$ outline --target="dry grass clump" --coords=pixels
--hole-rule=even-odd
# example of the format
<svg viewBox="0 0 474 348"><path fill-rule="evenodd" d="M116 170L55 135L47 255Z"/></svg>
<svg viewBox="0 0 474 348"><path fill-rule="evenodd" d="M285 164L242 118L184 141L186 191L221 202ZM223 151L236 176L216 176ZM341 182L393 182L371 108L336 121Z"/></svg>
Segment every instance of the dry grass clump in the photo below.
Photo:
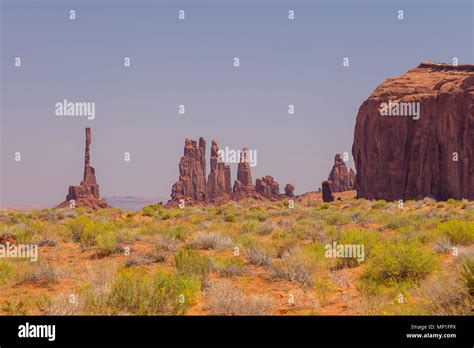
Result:
<svg viewBox="0 0 474 348"><path fill-rule="evenodd" d="M431 314L442 315L447 315L462 314L466 315L471 314L471 310L473 303L472 298L466 285L463 281L461 272L458 271L452 272L448 275L438 275L429 279L420 286L419 293L423 298L429 299L426 304Z"/></svg>
<svg viewBox="0 0 474 348"><path fill-rule="evenodd" d="M187 246L193 249L202 249L206 250L211 249L221 249L231 245L232 241L228 236L221 234L217 232L200 232L195 235L193 239L187 242Z"/></svg>
<svg viewBox="0 0 474 348"><path fill-rule="evenodd" d="M316 267L314 260L302 253L298 253L280 262L274 264L271 268L272 273L272 277L276 278L285 279L294 282L298 282L306 286L311 286L314 284L314 280L312 278L315 271Z"/></svg>
<svg viewBox="0 0 474 348"><path fill-rule="evenodd" d="M156 263L161 262L165 262L168 256L162 253L160 254L153 254L141 255L131 258L130 258L126 261L125 266L126 268L143 265Z"/></svg>
<svg viewBox="0 0 474 348"><path fill-rule="evenodd" d="M273 262L273 258L270 252L262 247L257 246L253 246L246 250L246 252L249 262L257 266L269 267L271 266Z"/></svg>
<svg viewBox="0 0 474 348"><path fill-rule="evenodd" d="M152 237L151 242L155 250L158 251L170 252L178 250L180 245L180 242L176 237L167 235L157 235L157 236Z"/></svg>
<svg viewBox="0 0 474 348"><path fill-rule="evenodd" d="M59 278L64 274L60 271L51 263L47 262L38 262L33 264L22 277L20 283L37 284L45 286L48 286L56 284L59 282Z"/></svg>
<svg viewBox="0 0 474 348"><path fill-rule="evenodd" d="M213 269L222 276L227 277L231 277L240 276L247 273L242 260L235 258L228 259L214 259L214 265Z"/></svg>
<svg viewBox="0 0 474 348"><path fill-rule="evenodd" d="M261 295L255 295L245 296L242 291L232 286L222 282L212 282L206 294L208 306L212 315L264 315L271 314L274 304L269 298Z"/></svg>

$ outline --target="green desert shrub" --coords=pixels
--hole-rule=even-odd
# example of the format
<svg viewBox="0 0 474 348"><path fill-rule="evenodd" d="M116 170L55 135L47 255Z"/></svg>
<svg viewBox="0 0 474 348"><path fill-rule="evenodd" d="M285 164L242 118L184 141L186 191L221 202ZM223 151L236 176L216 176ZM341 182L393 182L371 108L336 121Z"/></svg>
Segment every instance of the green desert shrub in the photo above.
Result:
<svg viewBox="0 0 474 348"><path fill-rule="evenodd" d="M24 223L20 223L8 228L7 231L14 235L15 239L18 243L31 243L36 239L41 236L43 230L46 223L41 222L37 221L30 220Z"/></svg>
<svg viewBox="0 0 474 348"><path fill-rule="evenodd" d="M330 225L336 225L338 226L345 225L351 222L351 216L341 212L332 212L324 216L324 220Z"/></svg>
<svg viewBox="0 0 474 348"><path fill-rule="evenodd" d="M243 233L249 233L254 231L258 228L259 224L260 224L258 220L252 219L246 221L241 225L240 230Z"/></svg>
<svg viewBox="0 0 474 348"><path fill-rule="evenodd" d="M268 213L257 208L252 208L252 209L245 213L244 216L245 219L252 219L260 221L260 222L265 221L268 217Z"/></svg>
<svg viewBox="0 0 474 348"><path fill-rule="evenodd" d="M133 243L133 242L142 240L143 236L141 234L141 229L139 228L121 228L117 233L117 242L122 243Z"/></svg>
<svg viewBox="0 0 474 348"><path fill-rule="evenodd" d="M77 242L81 241L81 237L85 227L88 225L93 223L92 220L85 216L80 216L76 218L69 221L65 224L66 228L69 230L72 241Z"/></svg>
<svg viewBox="0 0 474 348"><path fill-rule="evenodd" d="M401 228L401 227L410 226L411 222L411 217L407 214L395 214L389 213L391 214L386 217L386 226L391 229L395 230Z"/></svg>
<svg viewBox="0 0 474 348"><path fill-rule="evenodd" d="M374 202L372 206L372 209L382 209L386 207L388 203L384 200L378 200Z"/></svg>
<svg viewBox="0 0 474 348"><path fill-rule="evenodd" d="M332 206L328 203L321 203L319 207L320 210L327 210Z"/></svg>
<svg viewBox="0 0 474 348"><path fill-rule="evenodd" d="M95 239L95 243L97 250L97 255L100 257L108 256L114 252L117 246L117 236L114 230L110 229L104 229L100 234L96 235Z"/></svg>
<svg viewBox="0 0 474 348"><path fill-rule="evenodd" d="M243 234L239 236L238 235L237 244L240 246L244 248L249 248L258 245L260 242L258 238L254 235L250 234Z"/></svg>
<svg viewBox="0 0 474 348"><path fill-rule="evenodd" d="M391 240L380 244L375 248L373 256L368 263L363 278L368 281L372 281L377 284L390 286L402 282L417 282L424 278L434 270L437 264L437 260L433 253L418 243L411 242L404 240Z"/></svg>
<svg viewBox="0 0 474 348"><path fill-rule="evenodd" d="M109 230L113 229L113 224L109 223L102 224L94 222L86 224L82 231L80 238L80 242L82 247L91 247L96 245L97 240L98 236L105 234L109 232Z"/></svg>
<svg viewBox="0 0 474 348"><path fill-rule="evenodd" d="M153 217L158 216L161 211L163 208L161 204L157 203L156 204L152 204L144 207L142 208L142 212L145 216L149 216Z"/></svg>
<svg viewBox="0 0 474 348"><path fill-rule="evenodd" d="M163 235L170 238L174 238L178 240L183 241L185 240L187 235L192 232L193 228L184 225L180 225L173 228L169 228L164 231Z"/></svg>
<svg viewBox="0 0 474 348"><path fill-rule="evenodd" d="M228 213L224 215L224 218L223 216L225 222L228 222L233 223L237 221L237 216L233 214Z"/></svg>
<svg viewBox="0 0 474 348"><path fill-rule="evenodd" d="M190 249L183 249L178 252L174 257L174 265L179 275L194 275L198 277L203 283L207 283L209 275L212 269L212 260L208 257L204 255L201 255L195 251Z"/></svg>
<svg viewBox="0 0 474 348"><path fill-rule="evenodd" d="M195 302L196 296L200 289L200 282L197 277L190 275L182 275L178 276L172 273L162 272L158 272L150 275L146 275L133 269L127 269L118 272L112 285L110 293L107 300L107 305L111 307L113 313L139 315L171 315L184 314L187 308Z"/></svg>
<svg viewBox="0 0 474 348"><path fill-rule="evenodd" d="M5 260L0 260L0 284L5 284L11 281L15 278L16 274L16 273L12 265L9 261Z"/></svg>
<svg viewBox="0 0 474 348"><path fill-rule="evenodd" d="M330 259L326 257L326 245L328 244L324 244L320 242L314 242L310 244L305 246L301 249L304 254L311 258L318 264L324 265L328 263Z"/></svg>
<svg viewBox="0 0 474 348"><path fill-rule="evenodd" d="M269 220L267 220L260 224L260 225L257 229L257 233L262 236L269 234L275 229L275 224L273 221Z"/></svg>
<svg viewBox="0 0 474 348"><path fill-rule="evenodd" d="M439 229L442 234L446 235L453 244L458 245L468 245L474 243L474 221L452 220L439 225Z"/></svg>
<svg viewBox="0 0 474 348"><path fill-rule="evenodd" d="M299 250L298 239L291 236L285 233L281 233L283 234L277 238L274 238L271 243L272 250L275 250L277 257L283 259L287 258Z"/></svg>
<svg viewBox="0 0 474 348"><path fill-rule="evenodd" d="M244 265L244 263L241 259L235 258L229 258L225 259L219 258L214 259L214 270L222 276L226 277L230 277L239 276L245 274L246 272Z"/></svg>
<svg viewBox="0 0 474 348"><path fill-rule="evenodd" d="M42 210L41 210L38 217L50 223L54 223L57 221L58 217L58 215L55 209L44 209Z"/></svg>
<svg viewBox="0 0 474 348"><path fill-rule="evenodd" d="M354 251L362 252L363 250L363 255L352 255L352 257L336 258L336 268L353 267L357 266L361 263L366 261L370 257L377 242L377 235L374 231L359 229L350 229L343 232L341 238L336 241L338 245L348 246L352 246Z"/></svg>

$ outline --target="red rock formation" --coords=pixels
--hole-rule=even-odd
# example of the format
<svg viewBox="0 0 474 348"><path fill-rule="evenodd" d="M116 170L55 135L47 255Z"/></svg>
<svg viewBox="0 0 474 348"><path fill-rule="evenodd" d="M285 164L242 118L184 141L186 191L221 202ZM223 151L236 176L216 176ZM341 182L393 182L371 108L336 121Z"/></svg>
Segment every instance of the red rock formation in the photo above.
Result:
<svg viewBox="0 0 474 348"><path fill-rule="evenodd" d="M173 184L171 198L176 201L182 199L186 201L206 201L206 167L205 160L206 142L202 136L199 140L199 147L196 141L187 139L185 141L184 154L179 163L179 179L174 185Z"/></svg>
<svg viewBox="0 0 474 348"><path fill-rule="evenodd" d="M332 182L329 180L327 180L322 182L322 197L324 202L330 202L334 201L334 195L333 195L331 187L332 187Z"/></svg>
<svg viewBox="0 0 474 348"><path fill-rule="evenodd" d="M332 192L340 192L349 191L354 189L355 179L355 172L351 169L349 172L344 161L338 152L335 157L335 161L332 169L329 175L328 180L332 181L332 187L331 185Z"/></svg>
<svg viewBox="0 0 474 348"><path fill-rule="evenodd" d="M65 201L60 204L57 208L80 207L95 209L110 207L105 199L100 199L99 186L96 179L95 170L90 164L90 155L91 131L88 126L86 129L86 135L85 158L83 179L79 186L69 186L68 194Z"/></svg>
<svg viewBox="0 0 474 348"><path fill-rule="evenodd" d="M211 148L210 167L210 173L208 177L207 184L207 198L210 200L214 200L218 198L228 197L232 193L231 182L230 170L230 166L224 163L219 161L218 153L219 149L216 140L213 140Z"/></svg>
<svg viewBox="0 0 474 348"><path fill-rule="evenodd" d="M248 156L248 149L244 148L241 153L240 160L238 164L237 179L234 184L233 188L233 192L237 197L241 196L250 195L254 194L256 192L256 188L252 183L252 177L250 167L247 156Z"/></svg>
<svg viewBox="0 0 474 348"><path fill-rule="evenodd" d="M256 180L256 185L255 185L257 193L261 195L266 198L276 198L280 196L279 189L279 183L271 176L268 175L264 177Z"/></svg>
<svg viewBox="0 0 474 348"><path fill-rule="evenodd" d="M295 187L293 186L295 185L290 184L286 184L285 189L284 187L285 195L288 197L294 197L294 193L293 192Z"/></svg>
<svg viewBox="0 0 474 348"><path fill-rule="evenodd" d="M212 140L210 163L210 171L207 181L205 175L206 171L205 164L205 153L206 143L204 139L200 138L199 145L194 141L186 139L185 144L184 155L180 160L179 166L180 174L179 180L172 187L171 199L166 205L176 207L178 202L182 199L187 203L195 203L199 202L208 203L222 203L232 199L237 200L244 199L250 197L257 199L261 199L265 198L272 199L282 198L279 192L279 185L272 176L267 176L256 181L257 188L252 182L252 178L250 166L248 159L248 150L245 148L241 151L238 165L237 176L233 188L231 188L231 179L230 166L220 161L218 144L216 140ZM293 197L294 185L288 184L285 188L286 196Z"/></svg>
<svg viewBox="0 0 474 348"><path fill-rule="evenodd" d="M382 83L361 106L357 115L354 142L352 151L357 171L356 182L359 197L370 199L398 200L421 199L427 196L432 196L439 200L468 198L474 200L474 65L466 65L454 66L442 64L423 63L399 77L389 79ZM391 116L381 116L389 107L389 102L396 103L418 102L420 109L420 116L418 120L413 117Z"/></svg>

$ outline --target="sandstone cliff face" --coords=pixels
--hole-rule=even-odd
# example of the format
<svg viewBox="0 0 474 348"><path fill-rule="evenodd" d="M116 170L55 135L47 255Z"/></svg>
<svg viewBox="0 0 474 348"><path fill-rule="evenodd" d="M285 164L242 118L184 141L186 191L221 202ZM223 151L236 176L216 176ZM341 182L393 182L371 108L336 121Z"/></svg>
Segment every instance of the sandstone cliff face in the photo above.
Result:
<svg viewBox="0 0 474 348"><path fill-rule="evenodd" d="M355 179L355 173L352 169L348 170L346 165L339 152L335 157L335 161L331 171L328 178L332 182L331 186L332 192L340 192L349 191L354 189Z"/></svg>
<svg viewBox="0 0 474 348"><path fill-rule="evenodd" d="M65 201L58 205L58 208L63 208L72 207L72 203L76 207L81 207L95 209L110 207L105 199L100 199L99 186L96 179L95 170L90 164L90 155L91 133L90 128L86 128L85 158L83 179L79 186L70 186Z"/></svg>
<svg viewBox="0 0 474 348"><path fill-rule="evenodd" d="M442 200L452 198L459 199L463 198L474 199L474 65L464 65L456 66L428 63L423 63L399 77L389 79L382 83L361 106L357 116L354 141L352 151L356 166L356 184L359 198L397 200L420 199L429 196ZM412 102L419 103L419 118L402 116L381 116L381 112L386 111L388 101L399 104Z"/></svg>

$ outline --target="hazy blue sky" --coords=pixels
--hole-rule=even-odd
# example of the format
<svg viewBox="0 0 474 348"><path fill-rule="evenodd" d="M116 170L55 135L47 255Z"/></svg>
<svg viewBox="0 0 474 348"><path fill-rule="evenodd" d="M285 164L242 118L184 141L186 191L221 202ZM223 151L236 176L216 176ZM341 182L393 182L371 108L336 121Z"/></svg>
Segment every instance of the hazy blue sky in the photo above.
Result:
<svg viewBox="0 0 474 348"><path fill-rule="evenodd" d="M102 196L129 195L169 197L171 187L178 177L178 164L186 137L204 136L209 144L216 137L221 147L241 148L245 146L258 151L258 166L252 170L254 179L269 174L274 176L283 188L286 183L293 183L297 194L317 189L330 172L335 152L351 152L355 120L359 106L382 81L401 74L424 61L450 62L457 56L460 63L473 63L473 1L210 1L40 1L2 0L1 83L2 206L51 206L64 200L69 185L78 185L82 177L85 126L92 127L92 164L96 169ZM63 100L96 102L96 119L55 116L55 103ZM125 56L131 57L132 66L126 69L122 63ZM22 68L14 68L14 57L22 57ZM178 115L178 104L185 104L186 115ZM287 115L288 104L295 104L295 115ZM124 162L122 154L127 151L131 153L131 162ZM186 10L186 20L178 20L179 9ZM233 68L233 57L240 57L241 67ZM76 9L76 20L69 20L69 9ZM295 10L295 20L288 21L288 9ZM342 67L343 57L350 57L350 67ZM397 20L398 9L404 10L405 20ZM14 154L21 151L22 162L14 162ZM232 182L236 177L236 166L232 166Z"/></svg>

